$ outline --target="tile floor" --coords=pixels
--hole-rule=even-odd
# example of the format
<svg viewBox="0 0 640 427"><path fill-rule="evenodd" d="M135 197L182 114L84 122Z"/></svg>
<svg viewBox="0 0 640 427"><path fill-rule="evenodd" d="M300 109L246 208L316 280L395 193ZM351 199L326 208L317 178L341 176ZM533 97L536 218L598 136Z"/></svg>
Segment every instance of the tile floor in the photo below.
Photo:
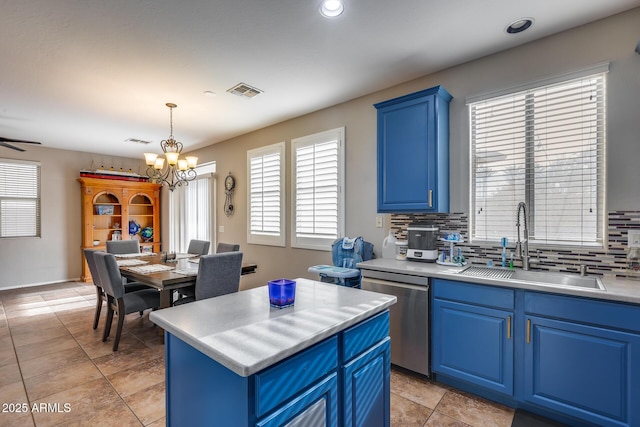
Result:
<svg viewBox="0 0 640 427"><path fill-rule="evenodd" d="M90 284L71 282L18 290L0 291L0 405L0 426L85 426L89 425L114 426L165 426L164 348L158 331L148 319L148 312L141 318L137 313L127 316L119 351L111 352L112 341L101 342L105 308L98 329L91 329L95 303L95 288ZM393 369L391 380L391 425L395 427L428 426L457 426L461 427L510 426L514 415L513 410ZM28 411L18 412L26 406Z"/></svg>

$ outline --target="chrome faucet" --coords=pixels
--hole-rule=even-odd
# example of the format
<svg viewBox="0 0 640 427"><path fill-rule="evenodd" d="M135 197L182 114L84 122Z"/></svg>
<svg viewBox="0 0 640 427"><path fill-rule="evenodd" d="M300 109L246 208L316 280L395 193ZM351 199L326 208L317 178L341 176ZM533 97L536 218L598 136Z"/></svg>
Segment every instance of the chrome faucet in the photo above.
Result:
<svg viewBox="0 0 640 427"><path fill-rule="evenodd" d="M530 262L528 240L529 240L528 233L527 216L526 203L521 201L518 205L516 215L517 241L516 248L517 258L522 260L522 266L523 270L530 270ZM523 239L521 242L520 235L520 213L522 212L524 217L524 222Z"/></svg>

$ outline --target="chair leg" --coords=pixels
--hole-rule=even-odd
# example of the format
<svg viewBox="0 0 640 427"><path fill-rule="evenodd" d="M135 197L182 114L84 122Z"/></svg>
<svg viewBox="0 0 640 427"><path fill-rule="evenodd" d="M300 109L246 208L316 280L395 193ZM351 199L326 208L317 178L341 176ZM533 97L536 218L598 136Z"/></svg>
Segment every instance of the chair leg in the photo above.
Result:
<svg viewBox="0 0 640 427"><path fill-rule="evenodd" d="M101 312L103 300L103 296L102 291L99 287L96 286L96 310L93 325L93 330L97 329Z"/></svg>
<svg viewBox="0 0 640 427"><path fill-rule="evenodd" d="M110 303L108 301L107 306L108 304L107 317L105 327L103 335L102 342L105 342L108 337L109 336L112 324L114 312L112 308Z"/></svg>
<svg viewBox="0 0 640 427"><path fill-rule="evenodd" d="M125 310L124 303L122 299L118 299L117 304L117 311L118 321L116 334L113 346L113 351L117 351L119 344L120 339L124 321L125 314L124 316Z"/></svg>

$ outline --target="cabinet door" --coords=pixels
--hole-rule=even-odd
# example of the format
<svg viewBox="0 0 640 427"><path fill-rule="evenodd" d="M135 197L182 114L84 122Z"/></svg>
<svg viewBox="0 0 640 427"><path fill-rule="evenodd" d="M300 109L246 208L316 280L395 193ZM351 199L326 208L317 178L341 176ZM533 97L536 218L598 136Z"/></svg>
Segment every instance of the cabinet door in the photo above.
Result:
<svg viewBox="0 0 640 427"><path fill-rule="evenodd" d="M389 427L390 423L390 338L386 337L376 345L346 365L342 369L343 379L343 427Z"/></svg>
<svg viewBox="0 0 640 427"><path fill-rule="evenodd" d="M450 301L433 299L432 357L433 363L432 368L434 372L462 380L508 395L513 395L513 372L514 368L512 326L513 312L506 311Z"/></svg>
<svg viewBox="0 0 640 427"><path fill-rule="evenodd" d="M337 375L335 372L316 384L309 389L278 409L272 414L256 423L256 427L276 427L280 426L291 427L338 427L338 384Z"/></svg>
<svg viewBox="0 0 640 427"><path fill-rule="evenodd" d="M436 171L435 120L435 96L431 95L383 108L378 111L378 212L413 211L437 211L434 202L437 198L435 194Z"/></svg>
<svg viewBox="0 0 640 427"><path fill-rule="evenodd" d="M598 327L532 316L528 316L526 320L525 377L524 398L529 402L605 426L640 425L640 339L639 335Z"/></svg>

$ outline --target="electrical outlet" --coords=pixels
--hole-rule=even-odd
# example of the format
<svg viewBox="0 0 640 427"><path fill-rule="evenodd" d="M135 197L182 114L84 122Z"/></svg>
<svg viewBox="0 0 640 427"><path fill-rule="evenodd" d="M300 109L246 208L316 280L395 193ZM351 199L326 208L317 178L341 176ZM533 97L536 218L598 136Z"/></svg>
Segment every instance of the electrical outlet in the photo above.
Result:
<svg viewBox="0 0 640 427"><path fill-rule="evenodd" d="M224 229L225 227L221 225L220 227L219 225L219 232L222 233L224 232Z"/></svg>
<svg viewBox="0 0 640 427"><path fill-rule="evenodd" d="M628 237L627 246L630 248L640 248L640 230L629 230L628 233Z"/></svg>
<svg viewBox="0 0 640 427"><path fill-rule="evenodd" d="M381 216L377 216L376 219L376 228L382 228L383 226L383 217Z"/></svg>

